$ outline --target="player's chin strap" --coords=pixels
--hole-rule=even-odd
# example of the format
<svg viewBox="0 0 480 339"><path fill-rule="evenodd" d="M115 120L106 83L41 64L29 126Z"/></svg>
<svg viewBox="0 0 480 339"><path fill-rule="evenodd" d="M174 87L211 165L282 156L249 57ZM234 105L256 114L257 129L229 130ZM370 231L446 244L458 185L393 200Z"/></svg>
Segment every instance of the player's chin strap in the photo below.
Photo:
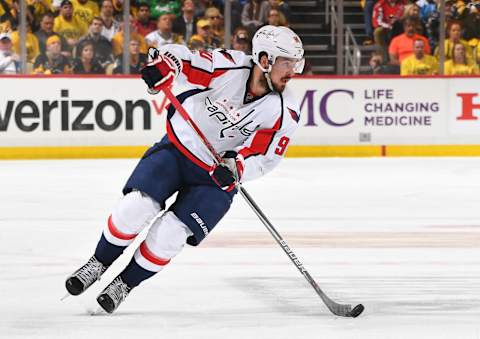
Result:
<svg viewBox="0 0 480 339"><path fill-rule="evenodd" d="M270 76L270 74L272 67L272 65L269 61L269 64L268 69L263 68L259 63L257 65L263 73L266 79L267 83L268 86L270 90L275 92L275 90L272 83Z"/></svg>

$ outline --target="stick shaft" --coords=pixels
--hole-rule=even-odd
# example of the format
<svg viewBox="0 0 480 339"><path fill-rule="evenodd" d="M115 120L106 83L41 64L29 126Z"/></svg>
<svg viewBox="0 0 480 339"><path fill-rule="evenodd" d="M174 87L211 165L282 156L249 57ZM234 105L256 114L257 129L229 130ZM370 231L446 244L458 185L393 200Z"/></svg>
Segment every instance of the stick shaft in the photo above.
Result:
<svg viewBox="0 0 480 339"><path fill-rule="evenodd" d="M209 151L213 159L218 163L223 161L214 148L202 132L191 118L189 114L171 91L170 88L164 88L163 91L166 96L176 109L181 115L183 119L187 122L200 138Z"/></svg>
<svg viewBox="0 0 480 339"><path fill-rule="evenodd" d="M299 259L283 238L278 232L273 225L255 202L248 192L240 185L238 187L240 193L247 203L257 215L261 221L275 240L283 250L292 262L324 302L330 310L330 304L334 303L320 288L313 278L311 276Z"/></svg>

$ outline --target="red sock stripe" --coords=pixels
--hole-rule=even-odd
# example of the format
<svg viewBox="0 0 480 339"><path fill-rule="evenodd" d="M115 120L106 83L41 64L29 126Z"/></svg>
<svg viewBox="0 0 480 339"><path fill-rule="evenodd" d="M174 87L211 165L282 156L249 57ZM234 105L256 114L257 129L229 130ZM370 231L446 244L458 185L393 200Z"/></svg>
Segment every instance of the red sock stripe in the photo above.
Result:
<svg viewBox="0 0 480 339"><path fill-rule="evenodd" d="M149 261L157 265L162 266L167 265L170 261L170 259L166 259L160 258L158 257L149 250L145 242L145 241L141 244L140 248L140 252L143 257Z"/></svg>
<svg viewBox="0 0 480 339"><path fill-rule="evenodd" d="M127 234L123 233L117 229L112 220L112 216L110 215L108 219L108 228L110 232L114 237L124 240L130 240L134 239L137 235L138 234Z"/></svg>

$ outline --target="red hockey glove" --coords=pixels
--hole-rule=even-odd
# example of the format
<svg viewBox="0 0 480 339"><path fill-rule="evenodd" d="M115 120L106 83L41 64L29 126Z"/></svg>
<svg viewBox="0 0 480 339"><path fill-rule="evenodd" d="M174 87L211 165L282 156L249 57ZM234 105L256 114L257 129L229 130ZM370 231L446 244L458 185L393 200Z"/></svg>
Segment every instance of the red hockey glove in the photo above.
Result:
<svg viewBox="0 0 480 339"><path fill-rule="evenodd" d="M219 164L214 166L210 172L210 174L214 182L224 190L229 192L235 188L235 183L240 181L244 168L244 159L242 155L238 154L234 151L227 151L222 158L223 162Z"/></svg>
<svg viewBox="0 0 480 339"><path fill-rule="evenodd" d="M149 88L148 90L150 94L155 94L162 90L163 88L170 87L175 79L179 72L179 71L174 62L171 58L165 55L160 54L158 50L150 47L149 52L149 56L153 60L149 63L141 70L142 78L146 83Z"/></svg>

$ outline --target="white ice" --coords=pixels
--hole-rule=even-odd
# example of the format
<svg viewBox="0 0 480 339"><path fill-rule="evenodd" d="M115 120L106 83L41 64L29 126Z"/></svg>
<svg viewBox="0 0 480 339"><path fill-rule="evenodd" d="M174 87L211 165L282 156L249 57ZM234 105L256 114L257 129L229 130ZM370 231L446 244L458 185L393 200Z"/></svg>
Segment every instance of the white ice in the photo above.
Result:
<svg viewBox="0 0 480 339"><path fill-rule="evenodd" d="M299 273L241 197L237 196L229 213L200 247L186 249L163 271L134 290L114 315L89 316L88 312L96 309L95 296L128 261L132 251L127 251L101 280L82 296L59 300L65 294L64 279L90 257L113 205L120 196L121 188L137 160L13 161L0 161L0 338L116 338L263 338L364 338L479 339L480 333L480 158L423 158L287 159L273 173L245 186L321 287L331 298L344 303L363 303L367 310L356 320L332 316L311 287Z"/></svg>

